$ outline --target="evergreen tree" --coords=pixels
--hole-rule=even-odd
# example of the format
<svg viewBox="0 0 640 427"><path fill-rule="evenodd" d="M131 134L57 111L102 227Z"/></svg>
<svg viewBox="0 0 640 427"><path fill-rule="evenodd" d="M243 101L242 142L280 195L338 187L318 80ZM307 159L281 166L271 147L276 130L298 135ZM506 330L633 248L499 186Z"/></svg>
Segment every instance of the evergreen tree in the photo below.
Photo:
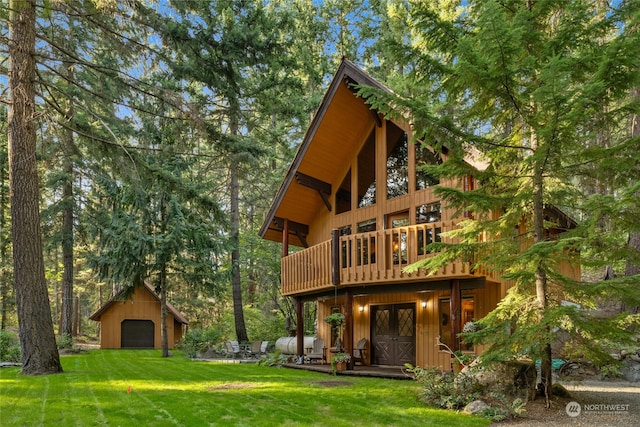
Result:
<svg viewBox="0 0 640 427"><path fill-rule="evenodd" d="M11 1L10 6L10 27L9 54L10 64L9 75L10 107L8 119L9 175L11 194L11 216L15 288L22 354L22 373L29 375L55 373L62 371L54 335L46 284L39 213L39 182L36 159L35 102L35 52L36 4L32 1Z"/></svg>
<svg viewBox="0 0 640 427"><path fill-rule="evenodd" d="M9 181L8 154L6 141L7 129L7 112L5 106L0 106L0 133L3 141L0 145L0 330L4 330L8 326L10 314L15 310L15 301L13 297L13 289L11 245L10 208L9 202L10 196Z"/></svg>
<svg viewBox="0 0 640 427"><path fill-rule="evenodd" d="M361 92L375 107L412 121L416 138L438 151L448 150L448 161L431 171L445 178L463 179L470 176L480 185L470 191L441 188L437 192L458 212L471 212L474 219L461 222L459 229L447 235L460 243L431 245L440 253L409 268L435 269L455 259L469 260L475 269L482 265L499 272L514 285L496 309L480 322L484 329L466 337L477 343L492 343L481 359L486 362L525 355L542 361L542 383L548 398L551 393L551 344L558 326L571 332L573 349L599 364L611 362L603 341L629 340L635 330L627 326L636 318L592 319L586 312L598 298L618 293L630 304L637 300L638 275L607 283L589 284L571 280L558 269L561 261L576 263L578 251L587 265L630 254L618 237L638 225L625 220L629 212L638 212L637 202L623 195L617 200L583 195L576 177L582 174L604 172L621 176L638 169L637 139L624 130L631 111L637 114L638 104L627 96L630 89L637 86L640 42L637 35L638 5L636 1L610 6L589 1L543 1L531 2L482 0L473 2L410 2L411 42L405 46L417 68L407 75L407 89L400 88L397 95L386 95L364 88ZM573 229L550 237L548 229L568 229L568 225L546 214L552 206L571 213L582 212L582 221ZM614 213L622 215L615 223L621 232L608 238L597 232L596 222ZM593 143L599 132L612 135L611 146L600 147ZM584 309L562 303L566 300L580 304ZM492 239L478 241L482 234ZM474 156L478 162L467 161Z"/></svg>
<svg viewBox="0 0 640 427"><path fill-rule="evenodd" d="M275 7L269 8L259 1L221 1L216 2L176 2L171 4L173 9L160 13L140 8L139 19L157 30L171 53L165 59L177 79L193 82L184 90L198 114L194 122L204 134L213 151L221 156L228 177L226 194L230 220L229 236L231 256L230 265L232 294L236 336L239 341L247 341L248 337L244 320L240 237L243 181L250 185L256 177L251 172L257 161L269 151L265 143L261 143L260 136L271 135L267 142L272 142L274 133L260 131L270 127L268 123L279 117L278 107L292 111L287 103L277 101L282 95L268 97L281 91L291 94L298 85L296 59L287 55L287 44L294 36L288 32L286 41L282 38L283 32L290 27L290 15L286 10Z"/></svg>

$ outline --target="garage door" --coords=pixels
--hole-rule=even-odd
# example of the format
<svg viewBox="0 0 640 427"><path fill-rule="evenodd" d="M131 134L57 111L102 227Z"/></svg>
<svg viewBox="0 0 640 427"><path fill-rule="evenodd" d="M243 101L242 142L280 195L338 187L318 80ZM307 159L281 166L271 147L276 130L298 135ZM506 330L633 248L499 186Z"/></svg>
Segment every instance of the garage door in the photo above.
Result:
<svg viewBox="0 0 640 427"><path fill-rule="evenodd" d="M154 348L154 323L150 320L124 320L121 324L121 348Z"/></svg>

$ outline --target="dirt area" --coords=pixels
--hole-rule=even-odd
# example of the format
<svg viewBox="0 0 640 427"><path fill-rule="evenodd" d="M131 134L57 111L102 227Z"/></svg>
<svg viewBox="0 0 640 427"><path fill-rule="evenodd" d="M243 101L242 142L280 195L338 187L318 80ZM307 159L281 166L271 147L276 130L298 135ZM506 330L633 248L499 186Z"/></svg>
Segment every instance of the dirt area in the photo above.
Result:
<svg viewBox="0 0 640 427"><path fill-rule="evenodd" d="M568 426L629 427L640 426L640 384L622 381L618 382L589 380L572 382L560 382L569 392L571 397L554 397L550 409L545 408L544 398L539 398L527 404L525 413L520 417L513 420L497 423L493 426Z"/></svg>

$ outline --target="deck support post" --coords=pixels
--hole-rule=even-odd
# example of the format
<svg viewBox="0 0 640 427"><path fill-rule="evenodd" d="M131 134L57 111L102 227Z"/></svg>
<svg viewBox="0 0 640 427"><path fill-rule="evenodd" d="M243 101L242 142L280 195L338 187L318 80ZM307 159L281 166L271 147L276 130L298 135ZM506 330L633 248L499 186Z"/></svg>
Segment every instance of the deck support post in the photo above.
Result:
<svg viewBox="0 0 640 427"><path fill-rule="evenodd" d="M451 328L451 350L455 352L460 349L460 342L458 335L460 332L461 300L460 284L459 279L451 279L450 283L451 295L450 302L451 320L450 324Z"/></svg>
<svg viewBox="0 0 640 427"><path fill-rule="evenodd" d="M345 352L353 357L353 298L352 293L348 288L345 292L345 327L344 336ZM352 357L347 366L349 370L353 369L354 362Z"/></svg>
<svg viewBox="0 0 640 427"><path fill-rule="evenodd" d="M333 229L331 233L331 262L332 284L336 286L340 285L340 231L337 229Z"/></svg>
<svg viewBox="0 0 640 427"><path fill-rule="evenodd" d="M294 301L296 313L296 354L298 357L302 357L304 353L304 301L300 298L294 298Z"/></svg>

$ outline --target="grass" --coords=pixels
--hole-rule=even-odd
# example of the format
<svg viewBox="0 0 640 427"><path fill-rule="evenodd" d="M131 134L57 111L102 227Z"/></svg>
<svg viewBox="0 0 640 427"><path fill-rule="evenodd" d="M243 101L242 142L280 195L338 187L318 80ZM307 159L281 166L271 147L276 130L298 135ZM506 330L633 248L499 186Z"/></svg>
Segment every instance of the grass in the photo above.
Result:
<svg viewBox="0 0 640 427"><path fill-rule="evenodd" d="M63 374L34 377L22 376L18 368L0 368L0 426L88 426L100 425L119 426L344 426L360 425L373 426L487 426L488 420L426 407L417 397L418 384L414 382L372 378L336 377L318 373L282 368L272 368L246 364L228 364L192 361L180 355L162 359L158 350L95 350L84 353L62 356ZM340 384L328 387L333 380Z"/></svg>

